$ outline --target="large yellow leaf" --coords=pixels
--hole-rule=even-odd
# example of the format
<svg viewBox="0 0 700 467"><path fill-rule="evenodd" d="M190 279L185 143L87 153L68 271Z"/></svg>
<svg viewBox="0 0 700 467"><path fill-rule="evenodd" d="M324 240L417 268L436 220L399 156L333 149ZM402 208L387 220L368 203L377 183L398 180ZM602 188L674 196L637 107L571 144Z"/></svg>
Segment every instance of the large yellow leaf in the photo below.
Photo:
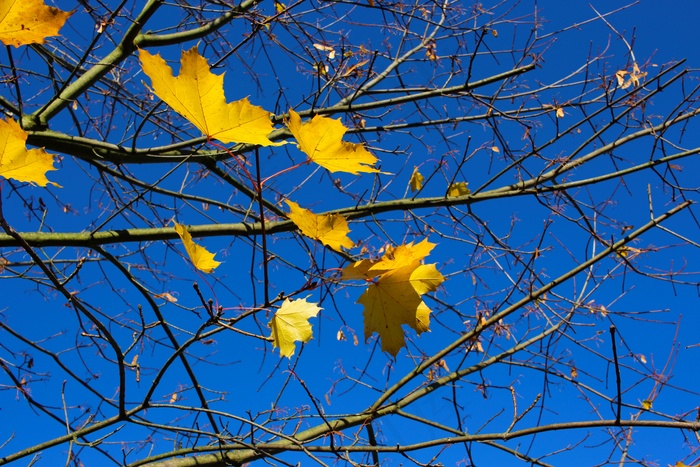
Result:
<svg viewBox="0 0 700 467"><path fill-rule="evenodd" d="M56 170L53 165L53 156L47 153L42 149L26 149L27 133L13 120L0 120L0 176L26 182L34 183L40 186L45 186L49 184L59 187L56 183L50 182L46 177L46 171Z"/></svg>
<svg viewBox="0 0 700 467"><path fill-rule="evenodd" d="M348 249L354 247L354 243L347 235L350 230L346 220L343 216L336 214L317 215L309 210L302 208L297 204L289 200L285 200L291 211L288 216L304 235L319 241L335 250L341 252L341 246Z"/></svg>
<svg viewBox="0 0 700 467"><path fill-rule="evenodd" d="M298 341L306 343L312 338L312 329L308 320L312 317L315 317L321 309L316 304L307 302L306 299L291 300L287 298L269 323L269 325L272 331L271 336L273 340L273 347L279 348L281 357L286 357L291 358L295 351L295 346L294 342Z"/></svg>
<svg viewBox="0 0 700 467"><path fill-rule="evenodd" d="M295 111L290 109L287 126L297 141L299 149L307 155L310 160L332 172L345 172L355 174L362 172L369 173L376 173L380 171L372 166L377 162L377 158L365 149L363 145L343 141L342 138L348 129L340 121L317 115L313 119L302 124L301 118Z"/></svg>
<svg viewBox="0 0 700 467"><path fill-rule="evenodd" d="M435 269L434 265L419 265L418 267L408 266L389 271L381 275L377 281L369 286L357 302L364 305L365 339L369 338L375 331L380 335L382 343L382 350L396 356L398 352L405 344L403 325L407 325L413 329L419 334L429 330L429 318L430 310L421 298L422 294L434 290L444 281L444 277Z"/></svg>
<svg viewBox="0 0 700 467"><path fill-rule="evenodd" d="M60 29L71 14L53 7L46 6L41 0L0 0L0 42L17 47L28 44L44 43L46 37L58 35Z"/></svg>
<svg viewBox="0 0 700 467"><path fill-rule="evenodd" d="M273 129L270 113L259 107L250 104L247 98L227 104L223 88L223 75L212 74L208 63L198 52L196 46L182 53L180 73L176 78L171 69L159 55L153 55L144 50L140 50L139 56L144 72L151 80L154 93L211 139L215 139L224 143L236 142L266 146L284 144L271 142L268 138Z"/></svg>
<svg viewBox="0 0 700 467"><path fill-rule="evenodd" d="M221 263L213 259L215 255L193 241L191 236L184 225L176 223L173 226L180 237L193 264L196 268L206 273L210 273L221 264Z"/></svg>

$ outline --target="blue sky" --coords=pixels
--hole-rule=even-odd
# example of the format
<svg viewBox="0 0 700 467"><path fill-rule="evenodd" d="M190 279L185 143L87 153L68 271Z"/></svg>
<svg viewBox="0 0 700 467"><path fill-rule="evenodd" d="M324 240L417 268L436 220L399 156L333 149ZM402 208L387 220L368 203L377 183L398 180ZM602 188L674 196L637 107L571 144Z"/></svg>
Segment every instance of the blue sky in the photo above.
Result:
<svg viewBox="0 0 700 467"><path fill-rule="evenodd" d="M411 220L396 212L382 215L376 224L367 219L351 223L351 237L376 254L387 244L421 240L427 231L419 216L443 234L427 233L437 246L429 258L448 279L429 303L434 312L431 332L418 337L409 330L410 344L394 359L381 352L376 336L364 343L361 305L355 303L365 284L338 284L309 291L309 301L320 301L324 311L313 321L314 341L298 348L293 360L281 359L265 342L228 331L192 348L201 385L216 407L242 418L272 410L277 415L303 412L302 428L319 423L314 406L331 415L361 411L424 356L434 353L474 324L477 311L504 309L511 278L520 272L512 258L449 240L480 227L458 209L439 216L428 210ZM595 290L585 301L613 311L619 334L618 354L624 367L625 402L637 406L655 390L650 374L666 375L671 361L674 375L653 405L657 411L675 415L698 408L698 361L698 290L640 278L613 257L598 265L598 275L611 270L615 280L587 283L582 274L556 290L562 297L549 296L554 308L568 298ZM452 176L475 189L494 177L503 161L488 148L504 147L490 128L464 124L443 140L435 131L419 127L408 131L362 135L390 175L368 176L332 175L309 164L269 182L267 195L275 202L287 197L316 212L367 202L371 192L381 201L404 198L413 167L434 175L420 195L442 196ZM155 294L169 292L179 298L176 305L157 299L163 313L183 340L206 320L191 283L198 282L204 296L223 306L227 317L260 303L262 296L260 254L243 238L213 237L198 240L224 263L210 276L193 270L179 241L152 243L145 254L129 252L134 245L110 247ZM589 400L563 378L547 387L541 372L516 365L498 365L438 391L410 411L457 429L457 417L467 432L506 430L512 418L512 385L521 411L541 393L546 402L529 413L518 426L614 417L614 408L593 397ZM116 380L93 347L86 347L75 317L61 297L44 286L0 274L1 319L14 329L56 351L75 346L65 357L97 392L114 394ZM532 198L514 197L473 204L473 212L512 245L529 251L539 244L544 246L538 268L541 279L550 281L603 248L573 223L565 222ZM667 3L643 1L607 19L631 44L639 66L652 76L674 59L687 58L687 67L698 67L698 5L691 1ZM97 171L68 157L51 176L64 189L24 187L2 200L6 218L19 231L39 230L40 220L27 215L19 195L48 204L44 225L59 231L91 230L109 217L114 203L97 186ZM245 49L237 57L251 68L226 69L225 88L229 100L248 95L253 103L277 113L308 108L308 94L318 82L309 67L282 54L282 49L269 44ZM579 68L589 54L605 57L590 67L590 74L609 76L632 65L625 43L605 24L597 20L552 38L538 69L519 82L524 88L553 83ZM655 175L633 175L622 185L616 179L572 192L583 204L598 208L600 235L619 238L619 226L609 219L638 227L648 221L647 187L651 187L657 215L673 206ZM614 396L614 369L605 360L611 353L608 318L579 315L570 340L547 341L560 371L577 368L580 383ZM91 263L70 286L99 313L116 318L110 328L122 342L128 342L143 299L112 265ZM17 363L25 350L37 360L30 391L62 417L62 389L78 425L92 413L110 417L114 409L96 405L87 390L5 331L0 336L0 357ZM269 250L297 268L278 260L270 263L270 296L299 289L309 277L311 256L329 277L339 262L318 244L289 232L269 237ZM65 433L65 427L29 407L17 391L5 388L0 394L0 446L0 456ZM593 430L546 434L505 443L510 448L536 456L580 442L573 454L562 452L545 461L557 465L591 465L610 451L612 462L620 457L604 432ZM104 229L166 225L174 219L186 224L239 222L238 216L193 202L180 204L154 196L159 208L151 212L140 204L135 212L109 221ZM692 461L681 434L667 430L635 430L631 455L664 465ZM596 17L591 4L601 13L629 4L615 1L578 2L539 1L542 36ZM193 165L176 168L159 186L234 204L243 202L233 189ZM104 439L103 447L119 454L121 445L133 449L128 460L171 449L182 440L159 434L142 444L151 431L130 426ZM137 404L169 353L157 342L140 347L141 383L128 375L128 403ZM411 443L444 434L396 417L376 423L380 444ZM698 249L681 246L644 255L640 265L651 268L698 271ZM545 312L513 316L512 340L499 336L483 345L495 352L545 325ZM261 150L262 172L267 176L303 160L303 155L292 146ZM173 393L189 384L177 363L159 383L153 400L167 406ZM356 26L343 32L348 42L381 48L394 39L390 34ZM497 27L499 40L489 39L492 50L505 50L530 34L528 23L513 32L510 26ZM479 79L510 68L512 56L481 57L473 74ZM652 119L673 109L680 93L676 85L655 97L647 110ZM108 142L127 143L138 121L126 113L117 115ZM474 446L475 465L511 464L513 457L489 447ZM581 136L573 132L547 149L546 157L568 154L591 134L588 127ZM649 160L649 143L632 143L616 153L622 165ZM84 41L89 18L79 9L63 34L72 41ZM143 92L146 79L133 60L119 78L135 92ZM159 181L172 166L134 165L127 169L148 182ZM406 78L417 83L445 75L447 59L431 68L419 66ZM580 88L572 86L541 93L543 103L566 104ZM502 135L515 155L524 147L522 129L505 122ZM682 242L656 229L633 246L647 248ZM693 217L680 215L665 225L699 241ZM445 465L467 465L465 447L450 446L437 459ZM679 178L689 186L697 186L698 160L685 158ZM370 124L417 120L419 111L408 106ZM170 138L146 126L137 143L142 147L168 143ZM455 353L445 360L451 370L478 362L484 355ZM242 324L244 331L267 335L268 311ZM66 446L44 451L38 465L53 465L66 460ZM543 115L537 137L544 141L555 135L557 119ZM50 248L43 254L71 260L88 254L87 250ZM181 415L176 409L151 409L152 420L168 424ZM699 147L697 122L686 127L680 147ZM174 62L192 43L153 49ZM23 91L31 106L41 101L41 86L27 82ZM200 53L210 57L226 47L222 41L199 42ZM576 171L573 179L596 175L612 167L608 162ZM517 182L518 171L509 171L486 188ZM84 465L105 463L101 454L81 452ZM178 395L177 405L197 404L190 388ZM566 106L562 125L581 116L573 106ZM71 120L62 118L51 129L74 132ZM510 17L532 12L529 2L516 6ZM460 171L455 168L464 151L476 151ZM451 115L478 111L446 103ZM432 449L414 453L424 463L438 450ZM443 304L448 302L472 320L465 322ZM185 426L207 423L189 416L177 421ZM78 102L94 111L99 95ZM400 465L402 458L386 455L385 465ZM337 46L341 36L329 34L323 41ZM22 64L40 66L41 62L27 54ZM448 400L458 394L459 416ZM543 170L539 159L526 169L536 172ZM623 419L638 414L631 407L623 412ZM479 271L481 281L472 281L471 269ZM1 252L25 262L23 254ZM273 5L263 5L260 10L271 15ZM11 100L12 90L5 87L1 94ZM337 341L339 329L350 339ZM553 221L552 228L542 233L546 221ZM302 380L315 400L291 374ZM64 10L77 7L63 1ZM678 132L667 135L677 143ZM437 170L442 157L446 170Z"/></svg>

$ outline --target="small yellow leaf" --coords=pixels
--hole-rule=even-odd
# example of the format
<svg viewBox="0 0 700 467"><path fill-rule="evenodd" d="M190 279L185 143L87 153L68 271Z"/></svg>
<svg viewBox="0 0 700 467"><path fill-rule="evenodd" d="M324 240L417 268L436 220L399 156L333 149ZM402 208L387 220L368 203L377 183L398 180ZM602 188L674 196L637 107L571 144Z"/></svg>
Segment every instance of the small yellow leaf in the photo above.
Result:
<svg viewBox="0 0 700 467"><path fill-rule="evenodd" d="M418 167L416 165L412 174L409 182L409 186L411 191L418 191L423 187L424 176L418 171Z"/></svg>
<svg viewBox="0 0 700 467"><path fill-rule="evenodd" d="M288 216L303 234L313 239L317 240L335 250L340 252L342 247L349 249L354 247L354 243L347 235L350 231L346 220L343 216L336 214L317 215L309 210L300 207L298 204L288 200L285 200L291 211Z"/></svg>
<svg viewBox="0 0 700 467"><path fill-rule="evenodd" d="M652 401L648 400L644 400L643 402L642 400L642 408L645 410L650 410L652 407Z"/></svg>
<svg viewBox="0 0 700 467"><path fill-rule="evenodd" d="M283 13L286 8L287 8L285 4L280 2L274 2L275 7L277 14Z"/></svg>
<svg viewBox="0 0 700 467"><path fill-rule="evenodd" d="M13 179L22 182L28 182L43 186L50 184L60 188L56 183L50 182L46 177L46 171L56 170L53 165L53 156L47 153L42 149L33 149L27 150L25 145L28 134L13 119L8 120L0 120L0 176Z"/></svg>
<svg viewBox="0 0 700 467"><path fill-rule="evenodd" d="M272 330L271 336L273 340L273 348L280 348L280 356L291 358L295 351L295 346L294 342L298 341L306 343L313 337L312 328L308 320L312 317L315 317L321 309L316 304L307 302L306 299L298 299L293 301L287 298L269 323L269 325Z"/></svg>
<svg viewBox="0 0 700 467"><path fill-rule="evenodd" d="M565 115L564 111L562 107L558 107L556 111L556 117L559 118L563 118Z"/></svg>
<svg viewBox="0 0 700 467"><path fill-rule="evenodd" d="M491 150L496 153L500 153L500 148L499 150L498 146L493 146L492 145Z"/></svg>
<svg viewBox="0 0 700 467"><path fill-rule="evenodd" d="M470 194L470 190L467 187L467 182L458 182L450 185L447 196L450 197L457 197L466 195Z"/></svg>
<svg viewBox="0 0 700 467"><path fill-rule="evenodd" d="M183 225L175 223L174 228L182 240L186 250L194 266L198 269L206 273L210 273L221 264L221 263L213 259L215 255L206 250L205 248L193 242L191 235Z"/></svg>
<svg viewBox="0 0 700 467"><path fill-rule="evenodd" d="M618 256L622 258L626 258L628 255L630 251L630 248L626 246L622 246L616 250L617 257Z"/></svg>
<svg viewBox="0 0 700 467"><path fill-rule="evenodd" d="M301 118L294 110L290 109L287 126L297 141L299 149L305 153L312 161L332 172L340 171L355 174L362 172L369 173L376 173L380 171L372 166L377 162L377 158L365 149L363 145L343 141L342 137L348 130L340 121L317 115L313 119L302 124Z"/></svg>
<svg viewBox="0 0 700 467"><path fill-rule="evenodd" d="M212 74L208 63L198 52L196 46L182 53L180 73L176 78L171 69L159 55L153 55L144 50L140 50L139 57L144 72L151 80L154 93L173 109L188 120L208 137L226 143L236 142L263 146L280 145L285 143L274 143L267 138L274 128L270 118L270 113L259 107L250 104L247 97L227 104L223 88L223 75Z"/></svg>
<svg viewBox="0 0 700 467"><path fill-rule="evenodd" d="M0 0L0 42L17 47L28 44L44 44L46 37L57 36L60 29L71 14L50 6L45 5L41 0Z"/></svg>

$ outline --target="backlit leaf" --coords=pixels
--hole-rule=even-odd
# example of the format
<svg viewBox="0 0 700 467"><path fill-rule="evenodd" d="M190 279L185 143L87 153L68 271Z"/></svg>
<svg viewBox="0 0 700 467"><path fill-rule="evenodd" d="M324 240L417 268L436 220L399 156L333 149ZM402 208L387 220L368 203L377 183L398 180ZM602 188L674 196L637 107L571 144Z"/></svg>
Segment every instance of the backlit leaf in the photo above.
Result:
<svg viewBox="0 0 700 467"><path fill-rule="evenodd" d="M411 266L415 269L425 257L427 257L436 244L430 242L426 239L416 244L412 242L394 247L390 246L387 247L385 253L381 259L371 266L371 271L381 273L407 266Z"/></svg>
<svg viewBox="0 0 700 467"><path fill-rule="evenodd" d="M213 259L215 255L206 250L205 248L195 243L184 225L175 223L174 228L182 240L186 250L194 266L198 269L206 273L210 273L222 263Z"/></svg>
<svg viewBox="0 0 700 467"><path fill-rule="evenodd" d="M22 182L27 182L42 186L49 184L59 187L56 183L50 182L46 177L46 171L56 170L53 165L53 156L47 153L42 149L33 149L27 150L25 145L28 134L13 120L0 120L0 176L13 179Z"/></svg>
<svg viewBox="0 0 700 467"><path fill-rule="evenodd" d="M467 187L467 182L457 182L452 184L451 184L448 190L448 197L457 197L467 195L471 192Z"/></svg>
<svg viewBox="0 0 700 467"><path fill-rule="evenodd" d="M363 259L345 267L342 272L342 280L366 280L378 276L382 272L370 271L370 268L376 263L367 259Z"/></svg>
<svg viewBox="0 0 700 467"><path fill-rule="evenodd" d="M171 69L159 55L153 55L144 50L140 50L139 55L144 73L150 78L154 93L172 108L210 138L226 143L236 142L266 146L284 144L271 142L268 138L273 129L270 113L259 107L250 104L247 97L227 104L223 88L223 74L217 75L211 73L208 63L198 52L196 46L182 53L180 73L176 78Z"/></svg>
<svg viewBox="0 0 700 467"><path fill-rule="evenodd" d="M417 191L421 189L423 185L424 177L418 170L418 167L414 167L414 170L412 174L409 182L409 186L411 191Z"/></svg>
<svg viewBox="0 0 700 467"><path fill-rule="evenodd" d="M309 210L302 208L297 204L289 200L285 200L291 211L288 216L304 235L319 241L337 251L342 251L341 246L348 249L354 247L354 243L347 235L350 231L346 220L343 216L336 214L317 215Z"/></svg>
<svg viewBox="0 0 700 467"><path fill-rule="evenodd" d="M380 335L382 343L382 350L396 356L398 352L405 344L403 325L407 325L413 329L419 334L429 330L430 321L429 316L431 311L421 299L422 294L436 289L438 285L444 281L444 277L436 270L434 265L421 265L416 268L409 266L389 271L381 275L377 281L369 286L357 302L364 305L365 339L369 338L375 332Z"/></svg>
<svg viewBox="0 0 700 467"><path fill-rule="evenodd" d="M322 116L316 115L313 119L302 124L301 118L295 111L290 109L287 126L297 141L299 149L307 155L310 160L332 172L345 172L355 174L362 172L369 173L376 173L380 171L372 166L377 162L377 158L365 149L363 145L343 141L342 138L348 129L340 121Z"/></svg>
<svg viewBox="0 0 700 467"><path fill-rule="evenodd" d="M46 38L52 36L57 36L60 29L71 14L54 7L47 6L40 0L0 0L0 42L17 47L28 44L39 44L44 43Z"/></svg>
<svg viewBox="0 0 700 467"><path fill-rule="evenodd" d="M366 339L376 332L381 336L383 350L395 356L405 344L403 325L408 325L419 334L429 330L430 320L430 310L420 297L425 294L436 290L445 279L433 264L425 265L421 263L436 245L425 239L417 244L410 243L394 247L388 245L382 258L375 260L365 259L354 263L344 268L342 274L342 280L358 279L372 282L358 300L364 307L365 335Z"/></svg>
<svg viewBox="0 0 700 467"><path fill-rule="evenodd" d="M312 338L312 328L308 320L316 316L321 309L316 304L307 302L306 299L291 300L287 298L269 323L269 325L272 330L271 336L273 340L273 348L279 348L281 357L286 357L291 358L295 351L295 341L306 343Z"/></svg>

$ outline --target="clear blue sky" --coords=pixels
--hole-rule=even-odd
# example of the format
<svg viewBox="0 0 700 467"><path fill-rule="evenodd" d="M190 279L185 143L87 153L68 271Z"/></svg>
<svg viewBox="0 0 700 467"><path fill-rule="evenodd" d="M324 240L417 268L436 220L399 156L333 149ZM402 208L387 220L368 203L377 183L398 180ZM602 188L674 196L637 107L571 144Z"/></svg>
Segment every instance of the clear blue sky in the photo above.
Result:
<svg viewBox="0 0 700 467"><path fill-rule="evenodd" d="M291 413L314 406L299 383L289 379L291 369L304 381L326 413L350 413L362 410L377 397L376 389L392 383L420 358L420 350L435 351L460 334L459 323L445 312L436 312L431 333L426 333L399 354L395 362L381 352L375 339L363 343L362 307L355 302L362 292L362 284L331 287L332 298L321 288L309 293L311 302L324 298L322 315L312 321L315 339L289 362L256 340L231 333L220 334L212 344L192 350L216 363L195 365L212 400L227 392L222 408L242 417L270 409L272 402ZM699 339L698 291L638 278L621 268L614 284L601 286L592 299L612 311L634 315L645 310L669 310L663 313L616 321L625 343L617 350L631 368L661 371L670 355L674 365L672 385L695 389L700 383L696 363L700 355ZM490 425L488 430L506 429L511 419L510 393L502 385L516 386L520 411L543 391L547 410L534 410L522 423L571 421L571 415L611 418L612 408L593 401L586 413L586 402L576 390L560 382L544 392L542 377L506 365L492 369L483 379L494 386L486 400L477 387L478 378L460 382L458 389L468 433L474 433L502 407L507 413ZM211 238L199 240L224 263L211 277L196 273L182 256L180 244L152 246L146 258L136 254L125 259L136 270L150 263L167 262L162 281L149 283L155 293L172 292L184 308L199 305L191 284L196 280L207 298L213 296L232 314L237 306L250 306L251 263L259 262L243 239ZM643 1L607 19L632 45L636 61L652 75L672 60L685 58L690 69L700 66L699 4L693 1L656 2ZM74 318L60 297L32 283L0 279L0 318L35 340L66 332L46 342L53 350L75 345ZM611 73L632 65L624 44L611 28L598 20L555 37L530 83L552 83L582 65L589 53L603 53L608 69L592 66L591 73ZM68 159L49 177L65 187L61 189L26 188L21 193L49 204L48 221L58 232L86 229L108 199L89 189L95 173ZM442 153L451 148L427 131L420 144L406 135L390 135L369 143L388 152L377 152L384 171L382 201L403 197L414 164L429 173ZM463 271L470 254L434 235L429 238L438 245L429 258L449 279L435 297L459 305L464 313L473 316L480 306L495 305L506 278L494 271L494 283L475 286ZM256 104L280 112L291 106L305 107L300 98L313 80L282 56L271 59L284 74L285 98L278 100L278 83L273 75L260 76L261 87L256 87L245 70L226 70L226 92L230 100L247 95ZM0 455L65 433L63 426L30 409L15 390L0 391L0 444L11 438ZM594 318L567 344L558 343L557 358L576 366L592 387L614 395L613 370L580 346L587 346L607 357L611 355L607 320ZM133 320L140 298L111 266L91 267L92 274L80 278L80 296L99 305L98 312ZM514 218L521 219L510 240L515 246L537 237L550 213L530 199L504 199L473 208L496 231L505 236ZM304 166L289 177L279 176L269 186L316 212L348 205L353 199L333 190L331 176ZM603 211L631 225L640 226L649 218L645 191L654 178L631 178L624 189L614 182L599 185L589 199L615 194L616 203ZM566 271L592 248L580 231L570 227L556 227L543 240L553 253L544 253L541 275L551 278ZM591 5L603 13L629 4L616 1L546 1L536 2L543 20L538 34L546 34L596 17ZM674 431L635 431L633 455L671 465L686 455L682 437ZM555 465L590 465L587 455L614 448L596 445L604 439L593 431L589 439L583 432L547 433L544 448L539 437L531 454L536 456L552 446L580 443L590 447L547 460ZM309 241L298 243L290 233L270 238L270 249L305 269L311 249L318 262L333 267L322 248ZM379 442L410 443L431 436L429 432L393 418L378 423ZM442 399L452 397L451 391L443 390L411 411L454 427L454 407ZM76 371L105 393L115 392L113 375L87 372L99 360L93 349L73 353L70 362L86 361ZM699 394L666 389L653 406L673 415L698 406ZM59 373L35 378L31 394L60 408L60 388L66 376ZM129 401L136 402L156 373L160 350L142 349L142 384L130 380ZM698 271L699 253L689 248L667 255L663 251L648 262L662 269L679 268L685 259L688 270ZM305 275L281 264L273 265L273 294L298 289ZM38 220L27 218L19 197L2 200L7 218L19 230L38 230ZM293 147L264 153L263 173L270 174L302 159ZM376 251L388 241L371 223L351 223L351 236ZM235 222L235 218L195 206L177 211L179 222ZM386 217L385 229L395 243L417 239L415 224L407 225L398 213ZM205 319L175 305L163 306L165 317L181 329L194 330ZM454 138L454 146L493 144L493 133L470 127ZM468 164L460 175L474 188L491 177L486 159ZM649 381L625 380L625 400L638 404L654 389ZM155 399L163 403L188 379L174 370L159 385ZM478 465L511 465L513 457L485 448L474 453ZM227 201L231 188L226 185L201 183L185 189ZM341 183L353 194L371 190L375 179L340 175ZM665 114L678 96L677 88L661 94L653 101L653 113ZM445 466L464 465L465 448L450 446L439 459ZM484 60L475 72L476 79L506 70L509 63ZM131 441L147 438L149 431L129 428L104 442ZM649 146L631 145L619 156L627 160L647 160ZM383 35L359 30L347 32L351 40L382 44ZM644 237L639 247L678 242L657 231ZM9 350L23 347L5 333L0 334L0 357L10 359ZM40 465L54 465L66 459L62 448L43 453ZM144 179L154 181L163 175L163 167L132 167ZM79 10L64 34L78 41L84 15ZM178 190L188 175L182 168L160 186ZM365 385L339 381L344 371L355 379L365 366L371 375ZM143 227L137 215L111 222L109 228ZM543 102L567 102L570 89L548 92ZM696 123L683 138L684 147L700 146ZM700 170L698 161L685 160L682 175L687 180ZM85 391L70 380L65 387L75 405ZM347 335L356 332L360 345L335 340L339 328ZM479 306L469 299L473 293L491 294L496 298ZM583 286L581 277L562 287L562 294L572 294ZM578 141L574 135L551 150L566 153ZM428 183L424 193L439 197L446 184ZM246 330L266 333L267 318L262 316ZM85 407L111 415L111 409L86 404L70 411L73 418ZM513 449L528 451L530 438L506 444ZM155 50L172 59L180 55L179 46ZM155 452L171 448L173 440L158 437ZM78 258L86 252L49 250L65 258ZM124 77L135 90L145 76L130 74ZM506 27L498 33L503 50L511 45ZM391 153L396 144L407 148L408 161ZM515 148L522 135L511 131L504 136ZM530 13L532 2L523 2L513 12ZM196 403L190 390L180 396L182 403ZM265 56L251 57L257 69L265 66ZM689 218L668 224L683 230ZM659 194L658 212L670 207ZM128 340L129 330L114 328L115 333ZM446 362L453 369L460 363L455 355ZM176 415L166 412L158 418L165 423ZM66 214L54 197L72 207ZM59 2L63 9L77 8L72 2ZM117 121L114 126L122 128L134 122ZM683 315L680 329L670 324ZM430 457L424 453L415 455L425 463ZM103 457L87 455L85 463ZM392 458L389 465L399 465L399 458ZM497 263L508 271L508 261ZM318 417L303 422L316 425ZM564 121L576 111L568 109ZM577 194L588 200L584 189Z"/></svg>

